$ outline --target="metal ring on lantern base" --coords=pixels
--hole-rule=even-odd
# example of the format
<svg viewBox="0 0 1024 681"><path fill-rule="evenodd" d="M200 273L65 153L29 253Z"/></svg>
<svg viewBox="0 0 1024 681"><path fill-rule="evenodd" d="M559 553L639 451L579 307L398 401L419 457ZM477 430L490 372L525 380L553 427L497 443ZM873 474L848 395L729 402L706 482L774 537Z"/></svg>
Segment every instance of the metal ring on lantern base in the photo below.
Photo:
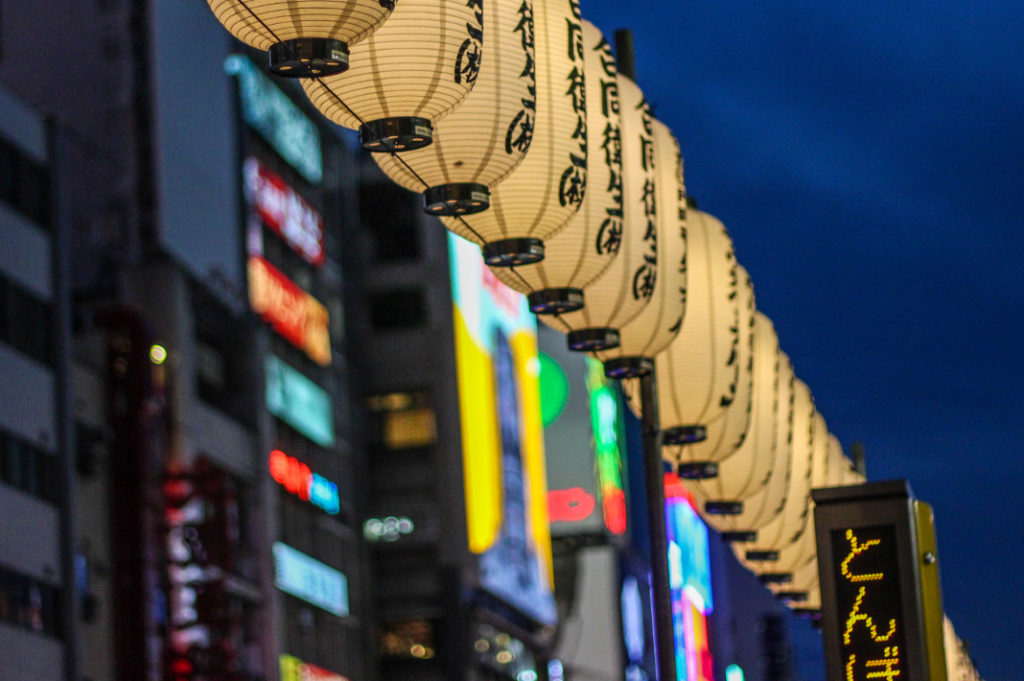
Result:
<svg viewBox="0 0 1024 681"><path fill-rule="evenodd" d="M808 600L809 596L808 592L804 591L780 591L775 593L775 597L779 600L788 603L796 603L805 602Z"/></svg>
<svg viewBox="0 0 1024 681"><path fill-rule="evenodd" d="M757 531L728 531L721 533L721 539L728 542L743 543L754 543L757 539Z"/></svg>
<svg viewBox="0 0 1024 681"><path fill-rule="evenodd" d="M792 573L764 573L759 575L759 579L761 583L766 585L771 584L787 584L792 582Z"/></svg>
<svg viewBox="0 0 1024 681"><path fill-rule="evenodd" d="M569 350L579 352L594 352L613 349L620 345L620 335L617 329L605 327L593 327L571 331L567 336Z"/></svg>
<svg viewBox="0 0 1024 681"><path fill-rule="evenodd" d="M715 462L687 462L685 463L680 463L677 468L677 475L682 478L693 480L700 480L714 478L718 476L718 464Z"/></svg>
<svg viewBox="0 0 1024 681"><path fill-rule="evenodd" d="M740 515L743 511L743 503L740 501L709 501L705 502L705 512L712 515Z"/></svg>
<svg viewBox="0 0 1024 681"><path fill-rule="evenodd" d="M485 262L488 266L497 267L511 267L536 263L544 259L544 245L542 240L534 238L512 238L489 242L484 244L481 250Z"/></svg>
<svg viewBox="0 0 1024 681"><path fill-rule="evenodd" d="M654 361L650 358L639 356L631 356L629 357L620 357L608 360L604 362L604 368L606 377L612 379L636 378L648 375L654 370Z"/></svg>
<svg viewBox="0 0 1024 681"><path fill-rule="evenodd" d="M694 426L679 426L663 430L663 444L670 445L681 445L698 443L704 441L707 436L707 430L705 426L696 425Z"/></svg>
<svg viewBox="0 0 1024 681"><path fill-rule="evenodd" d="M338 40L326 38L297 38L280 42L271 46L268 51L270 71L279 76L306 78L334 75L349 70L349 50L347 44Z"/></svg>
<svg viewBox="0 0 1024 681"><path fill-rule="evenodd" d="M754 562L758 562L777 561L779 558L779 552L776 550L752 550L745 553L746 560Z"/></svg>
<svg viewBox="0 0 1024 681"><path fill-rule="evenodd" d="M584 294L582 290L577 288L550 288L531 292L527 297L530 310L535 314L560 314L580 310L584 305Z"/></svg>
<svg viewBox="0 0 1024 681"><path fill-rule="evenodd" d="M370 121L360 126L359 131L362 149L373 152L408 151L417 149L430 145L433 141L433 126L429 119L414 117L392 117Z"/></svg>
<svg viewBox="0 0 1024 681"><path fill-rule="evenodd" d="M453 183L430 187L423 193L425 202L424 211L429 214L439 216L457 216L474 214L488 209L490 205L490 191L486 185L475 183Z"/></svg>

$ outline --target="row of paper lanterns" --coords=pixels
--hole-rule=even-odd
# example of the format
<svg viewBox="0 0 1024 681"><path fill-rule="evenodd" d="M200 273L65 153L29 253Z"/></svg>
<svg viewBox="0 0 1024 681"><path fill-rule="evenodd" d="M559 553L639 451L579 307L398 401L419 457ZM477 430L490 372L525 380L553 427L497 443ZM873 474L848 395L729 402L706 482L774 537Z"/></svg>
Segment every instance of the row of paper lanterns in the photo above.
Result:
<svg viewBox="0 0 1024 681"><path fill-rule="evenodd" d="M577 0L229 0L207 0L217 17L236 37L271 54L271 68L282 75L299 75L309 100L333 122L357 130L382 170L399 185L424 194L425 210L440 217L446 228L478 244L488 265L503 283L526 294L542 321L567 334L570 348L596 353L611 377L628 378L656 368L665 459L679 471L708 523L729 536L738 558L795 607L820 609L810 489L861 482L779 345L772 321L756 310L751 279L737 262L725 227L716 218L687 205L678 141L666 125L654 118L639 86L617 71L611 48L598 29L581 18Z"/></svg>

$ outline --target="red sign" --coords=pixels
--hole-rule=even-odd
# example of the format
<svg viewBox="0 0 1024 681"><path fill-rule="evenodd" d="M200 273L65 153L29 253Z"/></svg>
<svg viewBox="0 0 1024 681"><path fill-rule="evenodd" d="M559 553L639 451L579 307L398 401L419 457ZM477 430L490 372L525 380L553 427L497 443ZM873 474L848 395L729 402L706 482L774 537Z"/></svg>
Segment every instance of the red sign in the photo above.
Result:
<svg viewBox="0 0 1024 681"><path fill-rule="evenodd" d="M319 364L326 366L331 362L331 355L327 308L289 279L261 256L252 255L248 263L249 292L252 308L281 335Z"/></svg>
<svg viewBox="0 0 1024 681"><path fill-rule="evenodd" d="M321 265L325 259L323 220L319 212L296 192L279 176L255 158L245 160L244 170L246 193L253 208L265 225L277 233L297 252L313 265Z"/></svg>
<svg viewBox="0 0 1024 681"><path fill-rule="evenodd" d="M594 495L589 493L581 487L575 487L563 490L550 490L548 494L549 522L580 522L589 517L596 507L596 500Z"/></svg>

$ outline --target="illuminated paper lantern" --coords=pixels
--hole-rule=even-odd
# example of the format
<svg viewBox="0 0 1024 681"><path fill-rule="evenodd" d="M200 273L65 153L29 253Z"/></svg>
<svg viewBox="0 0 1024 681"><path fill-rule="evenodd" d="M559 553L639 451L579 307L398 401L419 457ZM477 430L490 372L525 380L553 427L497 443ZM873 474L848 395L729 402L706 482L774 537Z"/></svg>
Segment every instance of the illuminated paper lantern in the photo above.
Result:
<svg viewBox="0 0 1024 681"><path fill-rule="evenodd" d="M604 272L618 252L622 237L622 218L623 212L620 113L615 60L608 43L596 27L584 20L583 25L585 78L587 87L588 171L586 192L581 206L561 231L545 240L545 256L543 261L514 269L494 268L494 274L509 287L527 294L531 310L538 314L557 314L578 310L584 303L583 289Z"/></svg>
<svg viewBox="0 0 1024 681"><path fill-rule="evenodd" d="M778 338L771 320L757 311L754 316L751 416L747 434L738 450L719 463L718 475L714 478L690 481L685 484L694 495L706 521L719 531L733 531L739 529L757 529L752 523L759 516L763 515L763 502L754 505L754 513L744 515L745 500L760 493L772 481L776 450L776 430L786 424L780 424L779 385L780 363Z"/></svg>
<svg viewBox="0 0 1024 681"><path fill-rule="evenodd" d="M388 18L395 5L394 0L207 0L218 21L233 35L246 44L269 53L271 70L280 76L315 77L341 72L348 68L350 46L366 38Z"/></svg>
<svg viewBox="0 0 1024 681"><path fill-rule="evenodd" d="M587 187L587 129L583 31L577 0L534 0L534 17L536 52L536 107L530 149L522 163L499 185L491 191L490 209L468 220L443 217L442 221L449 230L481 246L485 262L490 266L507 267L536 262L544 258L544 240L558 232L581 207Z"/></svg>
<svg viewBox="0 0 1024 681"><path fill-rule="evenodd" d="M764 573L766 569L756 566L777 559L780 550L801 534L810 511L814 450L815 422L815 406L809 389L803 381L795 378L793 392L793 415L792 442L790 452L790 466L784 506L776 518L758 530L755 544L734 544L733 549L740 561L755 572Z"/></svg>
<svg viewBox="0 0 1024 681"><path fill-rule="evenodd" d="M531 143L537 107L534 38L534 0L507 2L503 0L485 0L484 43L485 47L475 85L458 107L434 125L433 143L429 146L399 154L374 154L374 160L393 181L410 190L424 195L426 213L436 215L466 215L484 210L489 206L491 189L508 176L522 161Z"/></svg>
<svg viewBox="0 0 1024 681"><path fill-rule="evenodd" d="M372 151L409 150L430 144L433 138L433 122L451 112L466 96L477 80L483 51L484 0L401 0L385 25L354 49L354 64L343 74L302 81L307 97L328 119L347 128L359 130L363 148Z"/></svg>
<svg viewBox="0 0 1024 681"><path fill-rule="evenodd" d="M680 335L658 359L659 387L660 412L664 443L663 457L676 464L680 477L691 480L713 477L718 474L718 464L734 453L743 442L749 425L752 390L751 344L754 307L752 285L746 272L735 264L730 241L721 224L704 213L699 227L690 228L688 268L690 272L687 316ZM691 311L696 315L691 324Z"/></svg>
<svg viewBox="0 0 1024 681"><path fill-rule="evenodd" d="M686 219L685 190L682 180L682 161L677 140L665 125L655 119L653 123L655 158L657 177L658 274L651 301L638 315L620 329L620 342L617 347L597 354L604 364L606 375L611 378L625 378L641 376L653 370L655 357L667 347L679 333L684 316L686 293Z"/></svg>
<svg viewBox="0 0 1024 681"><path fill-rule="evenodd" d="M581 309L552 319L541 317L542 321L563 332L568 331L568 345L574 351L598 351L615 347L619 342L619 330L638 315L651 299L657 278L657 253L655 237L657 230L654 155L654 121L642 90L628 78L618 73L617 80L620 103L623 211L621 240L618 254L600 277L584 287L587 304Z"/></svg>

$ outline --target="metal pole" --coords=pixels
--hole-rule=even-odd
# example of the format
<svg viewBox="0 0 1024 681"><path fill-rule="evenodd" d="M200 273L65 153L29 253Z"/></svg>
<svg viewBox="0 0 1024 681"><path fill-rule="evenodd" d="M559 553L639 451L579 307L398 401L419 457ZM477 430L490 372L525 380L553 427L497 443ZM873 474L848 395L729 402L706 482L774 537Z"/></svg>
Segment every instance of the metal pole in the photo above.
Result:
<svg viewBox="0 0 1024 681"><path fill-rule="evenodd" d="M661 454L662 442L659 419L656 373L654 369L640 377L641 408L642 414L645 483L647 494L647 512L651 550L652 592L654 623L655 656L659 681L676 681L675 650L668 559L664 488L664 471Z"/></svg>

